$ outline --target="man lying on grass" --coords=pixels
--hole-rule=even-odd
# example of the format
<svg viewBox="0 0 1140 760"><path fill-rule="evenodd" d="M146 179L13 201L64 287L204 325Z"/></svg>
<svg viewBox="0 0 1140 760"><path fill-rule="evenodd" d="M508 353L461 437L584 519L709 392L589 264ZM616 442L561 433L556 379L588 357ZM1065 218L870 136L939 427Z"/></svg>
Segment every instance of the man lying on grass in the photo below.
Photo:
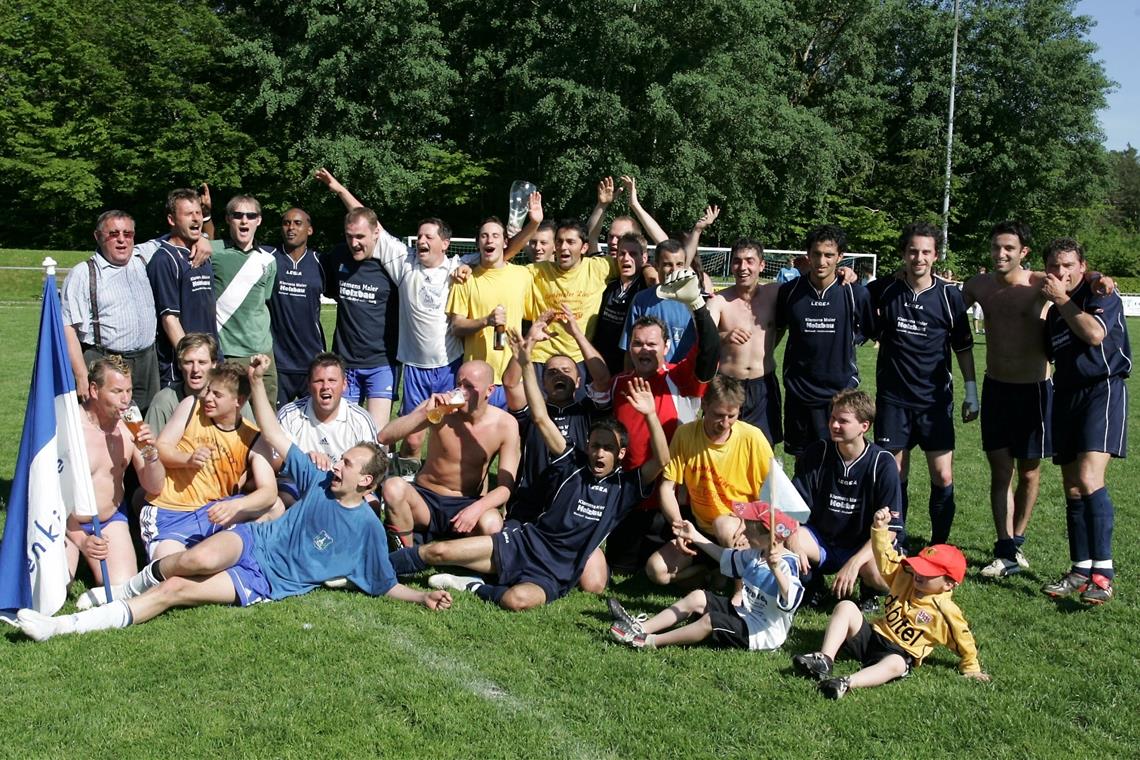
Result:
<svg viewBox="0 0 1140 760"><path fill-rule="evenodd" d="M507 523L499 534L436 542L392 553L392 564L400 574L420 572L430 565L460 565L480 573L497 576L493 583L480 578L438 574L428 580L433 587L472 591L485 600L512 611L528 610L564 596L577 584L588 561L596 553L595 562L604 562L598 548L616 524L647 495L669 454L668 443L656 413L653 395L646 380L633 379L625 393L629 404L643 416L650 431L652 458L636 470L625 471L620 467L628 442L625 426L610 418L591 424L586 452L569 445L551 418L539 388L530 353L534 343L509 330L511 345L522 371L524 387L533 422L554 457L543 474L544 484L533 491L550 507L531 524Z"/></svg>
<svg viewBox="0 0 1140 760"><path fill-rule="evenodd" d="M64 633L83 633L145 622L171 608L215 604L249 604L307 593L327 580L344 577L367 593L421 604L430 609L446 609L452 604L448 591L417 592L398 583L389 560L384 526L363 500L384 472L386 461L381 448L375 442L362 442L346 451L330 472L322 472L291 441L280 426L266 392L263 379L270 360L262 355L253 357L248 372L251 383L251 404L265 440L277 451L288 451L281 468L297 485L302 497L283 517L270 523L240 524L211 536L189 549L154 561L122 586L112 589L113 601L105 606L53 618L28 609L18 611L18 624L24 633L39 642Z"/></svg>

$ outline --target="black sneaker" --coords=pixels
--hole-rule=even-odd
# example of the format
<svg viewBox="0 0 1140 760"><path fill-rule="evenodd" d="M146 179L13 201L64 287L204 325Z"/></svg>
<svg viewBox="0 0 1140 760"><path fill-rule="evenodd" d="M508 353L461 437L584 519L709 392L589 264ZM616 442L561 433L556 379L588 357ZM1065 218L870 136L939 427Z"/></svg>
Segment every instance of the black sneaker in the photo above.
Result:
<svg viewBox="0 0 1140 760"><path fill-rule="evenodd" d="M1081 593L1085 591L1089 584L1089 577L1084 575L1073 572L1068 572L1057 581L1044 586L1042 590L1045 595L1055 599L1064 598L1076 593Z"/></svg>
<svg viewBox="0 0 1140 760"><path fill-rule="evenodd" d="M841 677L839 678L833 678L820 682L818 687L820 691L826 698L837 700L842 698L850 689L850 682L848 677Z"/></svg>
<svg viewBox="0 0 1140 760"><path fill-rule="evenodd" d="M882 602L883 596L877 592L864 587L861 591L859 599L857 603L860 610L866 615L872 616L882 612Z"/></svg>
<svg viewBox="0 0 1140 760"><path fill-rule="evenodd" d="M820 652L815 652L808 654L797 655L792 658L794 671L799 675L819 681L827 678L831 675L833 664L832 659Z"/></svg>
<svg viewBox="0 0 1140 760"><path fill-rule="evenodd" d="M627 632L631 635L635 635L644 633L641 625L647 618L645 614L634 617L628 613L616 598L611 597L606 600L612 619L621 626L615 626L615 629L619 628Z"/></svg>

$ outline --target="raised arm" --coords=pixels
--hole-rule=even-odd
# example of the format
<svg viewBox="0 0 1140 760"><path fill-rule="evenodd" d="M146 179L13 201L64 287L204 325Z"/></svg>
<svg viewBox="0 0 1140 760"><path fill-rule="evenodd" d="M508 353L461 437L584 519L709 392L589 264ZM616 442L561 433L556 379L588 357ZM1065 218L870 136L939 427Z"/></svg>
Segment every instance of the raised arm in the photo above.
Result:
<svg viewBox="0 0 1140 760"><path fill-rule="evenodd" d="M567 448L567 441L549 416L546 406L546 402L540 390L530 353L533 343L529 338L525 340L512 328L508 328L508 338L516 361L521 368L523 390L533 423L539 431L548 450L555 455L561 454Z"/></svg>
<svg viewBox="0 0 1140 760"><path fill-rule="evenodd" d="M536 191L529 196L529 213L527 225L518 233L511 238L504 252L504 259L509 261L524 249L538 229L544 217L541 193Z"/></svg>
<svg viewBox="0 0 1140 760"><path fill-rule="evenodd" d="M608 395L609 391L612 386L612 378L604 359L587 337L581 328L568 305L564 301L561 307L561 314L557 317L574 339L582 352L587 369L592 379L591 381L595 394Z"/></svg>
<svg viewBox="0 0 1140 760"><path fill-rule="evenodd" d="M685 257L685 266L691 266L698 250L700 237L703 231L709 226L718 218L720 211L719 206L708 205L702 216L696 221L692 229L684 249Z"/></svg>
<svg viewBox="0 0 1140 760"><path fill-rule="evenodd" d="M635 177L623 175L621 181L631 210L638 219L647 238L655 245L668 239L668 235L652 216L641 206L637 193Z"/></svg>
<svg viewBox="0 0 1140 760"><path fill-rule="evenodd" d="M340 199L343 204L348 211L365 206L326 169L322 167L318 169L314 172L314 178L323 184Z"/></svg>
<svg viewBox="0 0 1140 760"><path fill-rule="evenodd" d="M656 479L670 458L669 442L657 415L655 398L649 384L645 379L635 376L629 382L623 392L631 407L645 418L650 435L650 450L651 456L640 468L642 483L649 483Z"/></svg>
<svg viewBox="0 0 1140 760"><path fill-rule="evenodd" d="M720 349L720 340L717 327L701 294L699 280L694 271L690 269L678 269L668 276L665 281L659 288L658 293L663 298L674 300L686 305L693 313L694 323L696 331L696 347L697 351L694 364L694 375L699 382L709 382L715 374L719 363Z"/></svg>
<svg viewBox="0 0 1140 760"><path fill-rule="evenodd" d="M1072 301L1065 287L1065 282L1050 273L1046 277L1042 285L1042 296L1051 303L1075 335L1082 341L1091 346L1099 346L1106 337L1104 325L1090 314L1086 313Z"/></svg>
<svg viewBox="0 0 1140 760"><path fill-rule="evenodd" d="M587 252L592 254L598 252L598 243L606 210L613 202L615 193L613 177L608 175L598 182L597 189L597 201L587 221L588 237L588 247Z"/></svg>
<svg viewBox="0 0 1140 760"><path fill-rule="evenodd" d="M178 405L155 442L161 460L166 470L181 469L199 470L208 460L214 451L209 447L201 446L188 453L177 448L198 400L193 396L187 396Z"/></svg>
<svg viewBox="0 0 1140 760"><path fill-rule="evenodd" d="M247 372L250 383L250 395L249 402L261 432L261 437L272 449L277 451L283 460L293 443L292 440L280 424L264 384L264 377L270 366L272 360L266 355L255 355L251 360Z"/></svg>

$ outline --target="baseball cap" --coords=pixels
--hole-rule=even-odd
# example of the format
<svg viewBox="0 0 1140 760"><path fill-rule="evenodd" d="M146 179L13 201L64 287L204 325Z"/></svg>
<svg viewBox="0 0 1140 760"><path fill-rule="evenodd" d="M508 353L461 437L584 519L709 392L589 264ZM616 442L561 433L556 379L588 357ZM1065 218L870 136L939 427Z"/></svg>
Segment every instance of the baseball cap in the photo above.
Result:
<svg viewBox="0 0 1140 760"><path fill-rule="evenodd" d="M944 544L930 545L921 550L917 555L905 558L903 562L908 565L918 574L931 577L944 575L959 583L964 579L966 568L966 559L960 550L952 545Z"/></svg>
<svg viewBox="0 0 1140 760"><path fill-rule="evenodd" d="M799 526L797 522L778 509L773 510L767 502L762 501L744 502L733 502L732 509L735 515L746 521L759 521L766 528L770 528L770 514L774 511L776 522L774 533L781 540L785 540L795 532Z"/></svg>

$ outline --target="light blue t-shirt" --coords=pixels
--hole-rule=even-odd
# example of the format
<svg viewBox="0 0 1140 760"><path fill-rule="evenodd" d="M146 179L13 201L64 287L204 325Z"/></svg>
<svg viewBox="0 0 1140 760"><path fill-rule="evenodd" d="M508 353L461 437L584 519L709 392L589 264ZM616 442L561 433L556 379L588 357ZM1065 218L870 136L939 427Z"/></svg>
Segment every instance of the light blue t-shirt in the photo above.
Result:
<svg viewBox="0 0 1140 760"><path fill-rule="evenodd" d="M684 358L695 343L696 331L691 312L688 307L674 300L660 298L656 292L656 288L651 287L638 293L631 303L619 346L624 350L628 349L631 329L634 322L642 316L654 316L662 320L667 326L669 345L666 355L666 362L675 363Z"/></svg>
<svg viewBox="0 0 1140 760"><path fill-rule="evenodd" d="M275 521L253 525L254 555L271 587L270 598L275 600L306 593L333 578L345 577L366 593L377 596L387 593L398 582L389 559L385 529L373 511L363 503L353 508L342 506L329 493L332 472L321 472L295 444L288 451L281 473L292 478L302 496L282 517Z"/></svg>

